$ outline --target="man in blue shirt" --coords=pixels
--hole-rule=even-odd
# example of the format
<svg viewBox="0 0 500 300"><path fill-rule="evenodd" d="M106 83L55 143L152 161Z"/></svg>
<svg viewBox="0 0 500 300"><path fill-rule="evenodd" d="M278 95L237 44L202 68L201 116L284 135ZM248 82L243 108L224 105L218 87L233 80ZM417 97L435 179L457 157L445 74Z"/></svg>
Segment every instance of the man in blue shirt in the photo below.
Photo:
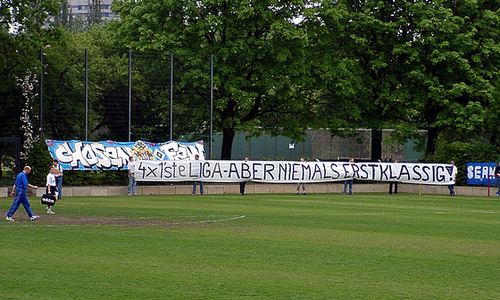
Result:
<svg viewBox="0 0 500 300"><path fill-rule="evenodd" d="M7 214L6 221L16 221L12 217L19 207L22 204L31 220L32 221L38 220L39 216L34 214L31 209L26 193L26 188L29 187L34 189L38 189L38 186L36 186L29 184L27 176L31 171L31 167L25 165L23 172L19 173L16 178L12 191L11 196L15 197L12 205Z"/></svg>

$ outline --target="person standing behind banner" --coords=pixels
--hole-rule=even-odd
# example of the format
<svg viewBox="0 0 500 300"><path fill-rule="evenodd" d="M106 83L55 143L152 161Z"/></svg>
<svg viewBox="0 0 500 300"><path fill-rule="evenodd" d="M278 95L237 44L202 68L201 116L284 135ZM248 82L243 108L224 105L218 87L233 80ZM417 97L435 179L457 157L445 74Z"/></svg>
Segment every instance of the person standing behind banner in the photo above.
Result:
<svg viewBox="0 0 500 300"><path fill-rule="evenodd" d="M195 195L196 193L196 186L198 182L200 186L200 194L203 195L204 195L204 193L203 182L201 181L194 181L193 184L192 195ZM199 155L195 155L195 160L199 160Z"/></svg>
<svg viewBox="0 0 500 300"><path fill-rule="evenodd" d="M135 194L136 196L136 189L135 170L136 168L133 155L131 156L129 160L128 167L128 177L129 181L127 189L127 195L131 195L132 192L134 196Z"/></svg>
<svg viewBox="0 0 500 300"><path fill-rule="evenodd" d="M455 165L455 161L452 160L450 163L452 166L452 174L455 174L453 180L456 181L457 169ZM455 196L456 192L455 194L454 188L454 184L450 184L452 185L448 185L448 188L450 192L450 196Z"/></svg>
<svg viewBox="0 0 500 300"><path fill-rule="evenodd" d="M500 161L499 161L497 166L495 168L494 173L497 180L498 189L495 196L500 197Z"/></svg>
<svg viewBox="0 0 500 300"><path fill-rule="evenodd" d="M53 159L53 166L56 171L57 169L57 172L55 173L57 192L58 190L57 198L58 200L62 199L62 195L63 175L63 169L62 167L56 159Z"/></svg>
<svg viewBox="0 0 500 300"><path fill-rule="evenodd" d="M49 169L49 173L47 174L46 187L46 194L48 195L52 195L57 197L56 189L56 177L55 175L57 171L52 165ZM55 212L53 212L51 208L53 205L48 204L46 210L47 210L47 214L55 214Z"/></svg>
<svg viewBox="0 0 500 300"><path fill-rule="evenodd" d="M393 185L394 187L394 195L397 195L398 189L398 183L397 181L393 182L391 181L389 184L389 194L392 195L393 195ZM395 160L394 163L397 164L399 163L399 160Z"/></svg>
<svg viewBox="0 0 500 300"><path fill-rule="evenodd" d="M247 182L245 181L241 181L240 184L240 195L245 195L245 187ZM244 161L247 162L249 161L249 157L245 157Z"/></svg>
<svg viewBox="0 0 500 300"><path fill-rule="evenodd" d="M344 186L343 195L346 195L348 185L349 187L349 195L353 195L353 185L354 179L352 178L350 179L346 179L344 182ZM353 164L354 163L354 159L352 156L349 160L349 164Z"/></svg>
<svg viewBox="0 0 500 300"><path fill-rule="evenodd" d="M26 188L29 187L34 189L38 189L38 186L33 185L29 184L27 176L31 171L31 167L25 166L22 172L17 175L11 194L15 198L10 209L7 214L6 220L11 222L16 221L12 217L19 207L22 204L32 222L36 220L40 217L34 214L30 208L30 204L28 200L26 192Z"/></svg>
<svg viewBox="0 0 500 300"><path fill-rule="evenodd" d="M297 186L296 194L299 195L300 186L302 186L303 194L304 195L306 195L306 191L305 182L299 182L298 181ZM305 163L305 159L303 158L301 158L300 161L301 163Z"/></svg>

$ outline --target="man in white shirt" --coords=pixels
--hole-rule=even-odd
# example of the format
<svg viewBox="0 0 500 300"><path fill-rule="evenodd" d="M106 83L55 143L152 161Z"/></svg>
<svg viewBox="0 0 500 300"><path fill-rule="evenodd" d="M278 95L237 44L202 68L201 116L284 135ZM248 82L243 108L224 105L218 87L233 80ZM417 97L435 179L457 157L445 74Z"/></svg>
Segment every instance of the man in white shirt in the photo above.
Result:
<svg viewBox="0 0 500 300"><path fill-rule="evenodd" d="M136 189L135 170L135 165L134 158L135 157L131 156L128 165L128 175L129 183L127 189L127 195L131 195L132 192L134 196L135 194L136 196Z"/></svg>

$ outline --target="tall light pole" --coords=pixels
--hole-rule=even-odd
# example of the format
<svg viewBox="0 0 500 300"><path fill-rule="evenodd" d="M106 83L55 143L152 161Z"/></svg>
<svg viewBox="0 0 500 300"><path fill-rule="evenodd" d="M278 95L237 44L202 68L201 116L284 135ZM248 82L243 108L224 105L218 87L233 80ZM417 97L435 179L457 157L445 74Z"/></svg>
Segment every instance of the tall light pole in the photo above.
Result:
<svg viewBox="0 0 500 300"><path fill-rule="evenodd" d="M213 55L211 55L210 60L210 127L209 146L209 160L212 156L212 149L213 129Z"/></svg>

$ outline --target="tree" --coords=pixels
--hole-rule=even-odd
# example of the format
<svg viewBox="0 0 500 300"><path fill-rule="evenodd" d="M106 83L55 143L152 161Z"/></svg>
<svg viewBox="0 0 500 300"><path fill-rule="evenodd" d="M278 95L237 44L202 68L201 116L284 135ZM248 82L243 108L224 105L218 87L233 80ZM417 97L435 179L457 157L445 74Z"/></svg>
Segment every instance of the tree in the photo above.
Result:
<svg viewBox="0 0 500 300"><path fill-rule="evenodd" d="M90 28L95 25L101 25L103 21L101 0L88 0L88 17L87 15L88 28Z"/></svg>
<svg viewBox="0 0 500 300"><path fill-rule="evenodd" d="M325 102L338 104L339 98L347 99L351 107L349 115L351 126L372 128L372 159L381 159L382 128L395 128L403 139L410 137L419 129L428 129L427 155L434 153L438 136L445 137L446 131L463 138L483 130L485 114L493 96L494 86L498 78L498 39L498 4L491 1L461 1L459 5L454 1L341 1L324 3L318 10L318 21L314 32L319 32L318 49L331 49L329 72L320 72L321 91L328 91ZM331 90L325 88L333 79L339 81L342 73L347 74L342 81L333 83L339 89ZM341 100L342 107L347 103Z"/></svg>
<svg viewBox="0 0 500 300"><path fill-rule="evenodd" d="M498 93L495 97L495 89L499 81L500 51L499 39L500 35L500 3L496 1L482 0L484 1L441 1L431 9L426 10L421 14L417 29L421 35L415 44L416 50L421 54L416 62L420 65L415 68L416 79L414 86L424 93L427 98L420 106L423 120L422 127L429 130L426 154L433 155L440 140L446 143L456 141L475 141L479 133L486 133L486 128L489 111L498 105ZM489 133L495 134L495 130Z"/></svg>
<svg viewBox="0 0 500 300"><path fill-rule="evenodd" d="M38 105L29 106L29 111L23 110L26 103L19 80L23 80L28 76L37 75L40 71L39 57L40 53L40 47L46 45L49 39L57 37L57 32L53 32L47 20L57 12L58 1L48 0L41 0L33 1L22 0L18 1L0 1L0 118L2 122L2 136L19 137L23 135L23 122L28 116L35 132L38 133L38 119L36 118ZM3 148L0 148L0 156L4 156ZM40 87L36 86L31 90L36 90ZM23 144L28 141L24 140Z"/></svg>
<svg viewBox="0 0 500 300"><path fill-rule="evenodd" d="M254 135L265 129L299 139L303 130L302 116L308 116L307 108L301 100L299 91L305 71L306 62L305 47L307 39L299 25L292 21L304 11L304 1L280 1L276 0L256 1L239 1L207 0L203 1L154 0L146 2L126 1L116 3L115 9L122 19L114 24L119 39L132 50L153 50L163 52L166 59L171 52L181 55L186 59L181 67L187 70L178 86L189 92L191 97L182 98L182 105L190 112L191 120L195 122L199 132L207 132L207 125L209 118L209 70L205 59L199 59L202 53L206 56L213 53L216 72L214 76L214 123L223 134L221 159L230 159L232 144L236 131L247 131Z"/></svg>

